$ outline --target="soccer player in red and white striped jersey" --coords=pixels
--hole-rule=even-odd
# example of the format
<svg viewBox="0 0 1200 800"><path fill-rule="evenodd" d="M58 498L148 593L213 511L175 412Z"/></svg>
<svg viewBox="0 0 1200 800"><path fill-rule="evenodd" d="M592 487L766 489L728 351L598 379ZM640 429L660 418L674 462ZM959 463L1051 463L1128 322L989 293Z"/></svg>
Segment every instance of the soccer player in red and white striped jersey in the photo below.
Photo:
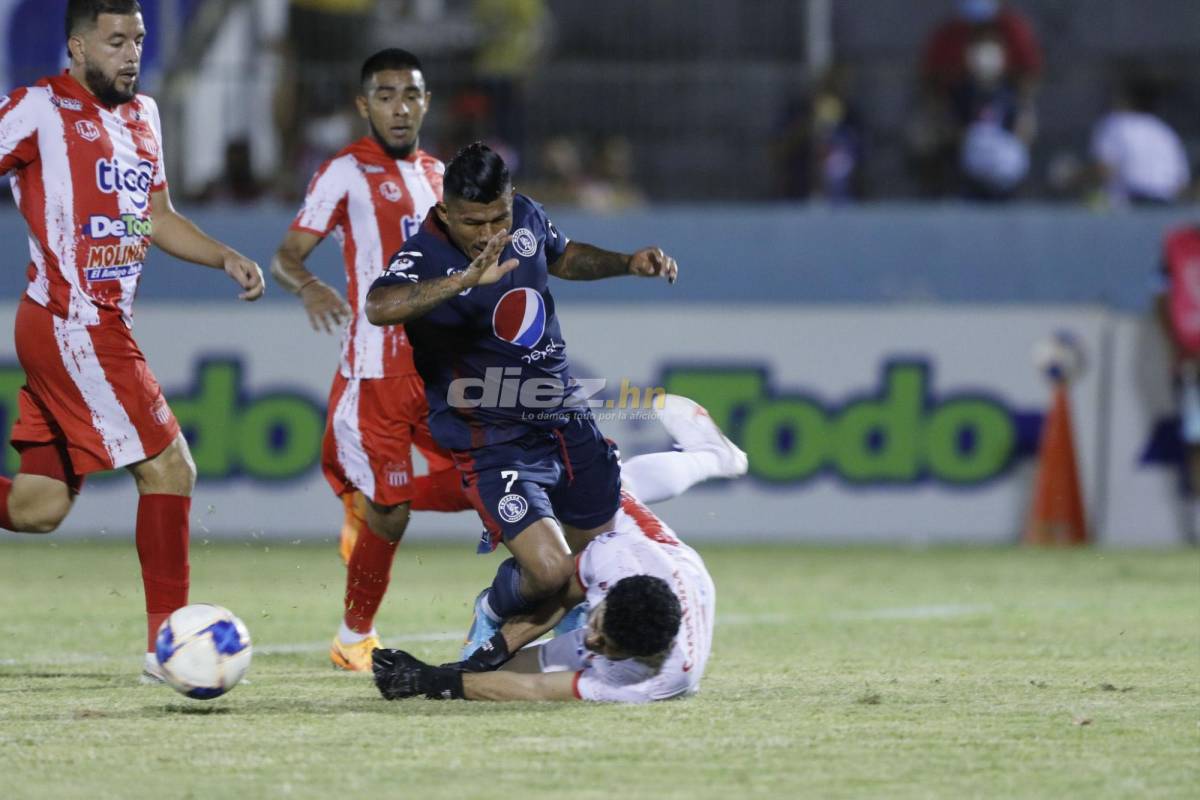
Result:
<svg viewBox="0 0 1200 800"><path fill-rule="evenodd" d="M369 57L363 65L357 107L369 131L321 166L311 180L303 205L272 262L272 272L284 287L300 296L314 329L342 333L342 356L331 390L322 464L330 485L347 507L342 546L348 569L343 622L331 647L331 661L346 670L370 670L370 651L380 645L373 621L389 582L393 556L412 509L450 511L470 508L451 458L434 443L428 427L424 387L413 365L411 348L402 326L373 327L365 317L365 297L373 282L442 195L443 163L419 148L419 133L430 99L419 59L407 51L389 48ZM346 299L310 272L303 263L316 246L331 233L341 248L345 269ZM411 450L415 444L430 465L428 476L413 476Z"/></svg>
<svg viewBox="0 0 1200 800"><path fill-rule="evenodd" d="M69 0L65 19L70 69L0 98L0 174L10 173L15 198L29 229L29 286L17 312L15 344L26 378L10 440L21 455L21 467L14 479L0 478L0 527L19 532L48 533L67 515L87 473L124 467L133 474L140 495L135 529L148 617L148 644L144 668L152 679L158 670L152 651L157 627L170 612L188 602L188 517L195 470L185 438L131 334L133 301L150 244L155 244L173 256L224 271L241 286L243 300L256 300L264 290L259 266L199 230L172 207L163 166L161 129L156 103L137 91L144 27L137 0Z"/></svg>

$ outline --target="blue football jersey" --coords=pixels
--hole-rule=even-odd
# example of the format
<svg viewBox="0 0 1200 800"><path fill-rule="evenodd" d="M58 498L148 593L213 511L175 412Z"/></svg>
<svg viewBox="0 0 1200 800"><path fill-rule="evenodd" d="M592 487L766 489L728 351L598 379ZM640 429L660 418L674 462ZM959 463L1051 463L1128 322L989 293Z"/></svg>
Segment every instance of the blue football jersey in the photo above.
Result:
<svg viewBox="0 0 1200 800"><path fill-rule="evenodd" d="M548 218L543 208L527 197L514 193L511 241L500 256L500 262L516 257L520 265L493 285L473 287L440 304L424 316L404 325L413 349L415 367L424 381L430 412L430 428L439 445L456 451L513 440L534 430L563 426L572 407L564 402L572 386L565 342L555 312L554 300L547 286L548 266L562 256L569 241ZM466 269L472 259L450 241L435 213L430 213L420 229L390 261L388 268L371 288L438 278Z"/></svg>

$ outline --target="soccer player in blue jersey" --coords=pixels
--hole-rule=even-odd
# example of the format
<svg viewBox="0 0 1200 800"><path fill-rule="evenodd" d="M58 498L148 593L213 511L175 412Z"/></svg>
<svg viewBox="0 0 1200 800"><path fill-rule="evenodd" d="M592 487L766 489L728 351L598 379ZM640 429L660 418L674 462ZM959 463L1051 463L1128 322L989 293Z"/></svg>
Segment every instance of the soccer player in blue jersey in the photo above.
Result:
<svg viewBox="0 0 1200 800"><path fill-rule="evenodd" d="M502 541L513 555L500 565L493 583L476 601L475 619L463 654L469 654L492 637L502 619L532 610L537 602L559 591L574 573L573 557L597 534L610 530L620 503L620 468L615 445L601 434L586 404L578 402L548 280L550 274L566 280L589 280L626 275L677 279L677 262L655 246L624 255L570 240L556 229L540 205L513 190L507 167L495 152L478 142L461 150L445 170L443 199L373 285L367 297L366 316L375 325L404 324L413 347L415 365L425 383L433 437L451 453L494 547Z"/></svg>

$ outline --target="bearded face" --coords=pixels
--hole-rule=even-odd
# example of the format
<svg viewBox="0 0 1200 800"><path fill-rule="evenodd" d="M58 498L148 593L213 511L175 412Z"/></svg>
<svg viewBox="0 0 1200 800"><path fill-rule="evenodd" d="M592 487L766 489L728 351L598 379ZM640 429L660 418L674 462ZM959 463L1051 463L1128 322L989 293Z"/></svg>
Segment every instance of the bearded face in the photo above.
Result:
<svg viewBox="0 0 1200 800"><path fill-rule="evenodd" d="M114 107L130 101L137 95L140 66L145 30L141 13L127 14L102 13L97 17L95 25L78 31L71 36L69 42L72 59L72 72L105 106Z"/></svg>

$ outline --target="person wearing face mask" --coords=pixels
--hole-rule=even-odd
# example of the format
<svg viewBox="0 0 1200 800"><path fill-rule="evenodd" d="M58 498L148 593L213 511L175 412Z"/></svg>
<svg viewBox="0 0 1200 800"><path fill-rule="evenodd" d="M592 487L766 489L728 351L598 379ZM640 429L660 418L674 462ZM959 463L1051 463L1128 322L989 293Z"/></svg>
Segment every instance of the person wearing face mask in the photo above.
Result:
<svg viewBox="0 0 1200 800"><path fill-rule="evenodd" d="M954 16L940 24L928 38L920 63L921 93L908 130L909 147L923 195L940 196L965 190L969 196L984 197L1006 196L1019 182L1027 168L1028 148L1035 134L1033 99L1042 64L1042 51L1028 19L999 0L957 0Z"/></svg>
<svg viewBox="0 0 1200 800"><path fill-rule="evenodd" d="M951 90L950 99L955 121L960 129L958 160L963 193L970 198L980 200L999 200L1011 197L1027 173L1029 162L1028 145L1033 135L1033 111L1023 103L1017 88L1006 76L1007 55L998 32L993 27L983 27L977 31L966 52L967 70L965 78Z"/></svg>

